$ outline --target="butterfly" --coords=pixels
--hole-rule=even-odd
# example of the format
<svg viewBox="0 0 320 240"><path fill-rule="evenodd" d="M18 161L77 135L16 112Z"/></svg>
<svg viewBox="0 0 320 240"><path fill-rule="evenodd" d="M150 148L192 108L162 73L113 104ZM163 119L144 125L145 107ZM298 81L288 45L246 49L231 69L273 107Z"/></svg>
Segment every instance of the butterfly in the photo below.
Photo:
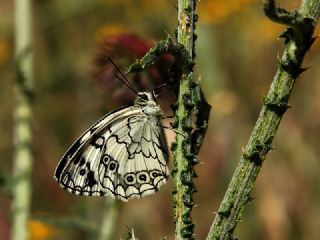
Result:
<svg viewBox="0 0 320 240"><path fill-rule="evenodd" d="M162 113L160 106L156 102L153 92L144 91L142 92L136 92L126 78L126 85L135 91L137 95L134 105L120 108L110 112L93 125L79 137L73 145L66 152L58 164L54 173L54 177L61 187L72 193L77 195L94 196L110 196L121 200L126 201L132 198L140 198L154 193L158 191L159 187L165 183L169 175L168 164L167 166L168 154L166 141L161 123ZM121 81L125 81L117 76Z"/></svg>
<svg viewBox="0 0 320 240"><path fill-rule="evenodd" d="M169 174L167 164L168 154L166 142L163 130L160 124L162 113L160 107L156 102L151 92L139 92L134 105L118 109L109 113L88 129L68 150L59 163L55 171L54 177L61 187L72 193L79 195L100 196L109 196L117 198L123 201L137 197L142 197L158 191L159 187L166 182Z"/></svg>

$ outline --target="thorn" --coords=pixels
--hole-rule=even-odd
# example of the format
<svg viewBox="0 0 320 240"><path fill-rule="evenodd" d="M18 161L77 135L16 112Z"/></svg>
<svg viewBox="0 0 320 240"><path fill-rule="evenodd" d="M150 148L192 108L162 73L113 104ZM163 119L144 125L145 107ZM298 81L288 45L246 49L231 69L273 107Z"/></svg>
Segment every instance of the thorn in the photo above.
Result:
<svg viewBox="0 0 320 240"><path fill-rule="evenodd" d="M249 204L253 202L254 198L255 197L248 197L247 202L248 204L249 202Z"/></svg>
<svg viewBox="0 0 320 240"><path fill-rule="evenodd" d="M293 33L292 29L288 28L287 28L279 35L278 39L282 39L280 38L284 39L285 44L286 44L291 40L293 39Z"/></svg>
<svg viewBox="0 0 320 240"><path fill-rule="evenodd" d="M282 61L280 55L279 57L279 52L277 58L276 56L276 60L278 64L278 65L282 65Z"/></svg>
<svg viewBox="0 0 320 240"><path fill-rule="evenodd" d="M299 74L300 74L311 68L313 66L308 66L310 67L303 68L299 68L299 71L298 69Z"/></svg>
<svg viewBox="0 0 320 240"><path fill-rule="evenodd" d="M316 36L311 38L310 46L318 39L319 35Z"/></svg>

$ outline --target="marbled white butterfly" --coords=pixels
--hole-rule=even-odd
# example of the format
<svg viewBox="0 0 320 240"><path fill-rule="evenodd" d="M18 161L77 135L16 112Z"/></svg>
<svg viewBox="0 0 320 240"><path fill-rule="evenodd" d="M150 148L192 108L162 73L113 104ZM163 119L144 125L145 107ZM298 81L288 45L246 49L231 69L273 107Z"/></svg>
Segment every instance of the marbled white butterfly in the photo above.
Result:
<svg viewBox="0 0 320 240"><path fill-rule="evenodd" d="M155 193L161 185L165 183L169 174L167 163L168 153L166 142L163 130L160 124L162 113L160 107L156 102L152 92L136 92L125 77L127 86L137 93L137 97L133 106L125 107L115 110L109 113L88 129L68 150L60 161L55 171L54 177L61 187L74 194L90 196L109 196L117 198L123 201L133 198L138 198ZM125 82L117 76L116 77ZM124 75L119 71L122 76Z"/></svg>

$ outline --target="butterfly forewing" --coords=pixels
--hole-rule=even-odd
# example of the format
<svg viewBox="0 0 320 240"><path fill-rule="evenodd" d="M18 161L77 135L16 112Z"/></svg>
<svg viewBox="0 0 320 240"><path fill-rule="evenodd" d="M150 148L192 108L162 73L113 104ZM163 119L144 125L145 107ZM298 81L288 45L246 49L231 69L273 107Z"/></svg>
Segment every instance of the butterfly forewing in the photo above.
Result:
<svg viewBox="0 0 320 240"><path fill-rule="evenodd" d="M55 174L55 178L63 188L74 194L83 195L102 196L102 195L115 197L125 201L131 198L145 196L156 192L161 185L166 182L168 175L167 159L168 157L167 148L163 130L160 125L160 115L148 114L153 106L147 106L143 108L136 103L134 106L126 107L113 111L101 119L84 133L72 146L63 157L57 167Z"/></svg>

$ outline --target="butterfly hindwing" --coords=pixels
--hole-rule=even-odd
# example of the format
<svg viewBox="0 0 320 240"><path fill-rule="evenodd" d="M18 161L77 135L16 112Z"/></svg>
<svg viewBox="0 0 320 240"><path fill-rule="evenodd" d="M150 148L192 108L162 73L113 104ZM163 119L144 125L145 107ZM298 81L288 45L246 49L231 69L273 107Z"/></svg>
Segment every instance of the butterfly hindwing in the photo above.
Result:
<svg viewBox="0 0 320 240"><path fill-rule="evenodd" d="M145 114L142 109L136 106L132 106L117 110L107 115L85 132L73 145L67 152L61 160L56 170L55 177L61 186L74 194L99 196L103 195L115 197L125 201L131 198L140 197L154 193L165 182L168 175L167 160L168 156L166 144L162 129L159 122L159 117Z"/></svg>
<svg viewBox="0 0 320 240"><path fill-rule="evenodd" d="M112 126L108 129L105 153L105 157L107 161L100 161L99 170L100 182L102 186L111 188L115 195L123 200L136 197L140 197L154 193L165 182L168 175L168 170L166 161L168 157L165 143L158 140L161 138L155 136L163 135L162 130L156 118L146 121L146 115L142 113L139 115L131 116L127 121L126 126ZM117 171L109 171L115 169ZM149 132L149 135L145 132Z"/></svg>

